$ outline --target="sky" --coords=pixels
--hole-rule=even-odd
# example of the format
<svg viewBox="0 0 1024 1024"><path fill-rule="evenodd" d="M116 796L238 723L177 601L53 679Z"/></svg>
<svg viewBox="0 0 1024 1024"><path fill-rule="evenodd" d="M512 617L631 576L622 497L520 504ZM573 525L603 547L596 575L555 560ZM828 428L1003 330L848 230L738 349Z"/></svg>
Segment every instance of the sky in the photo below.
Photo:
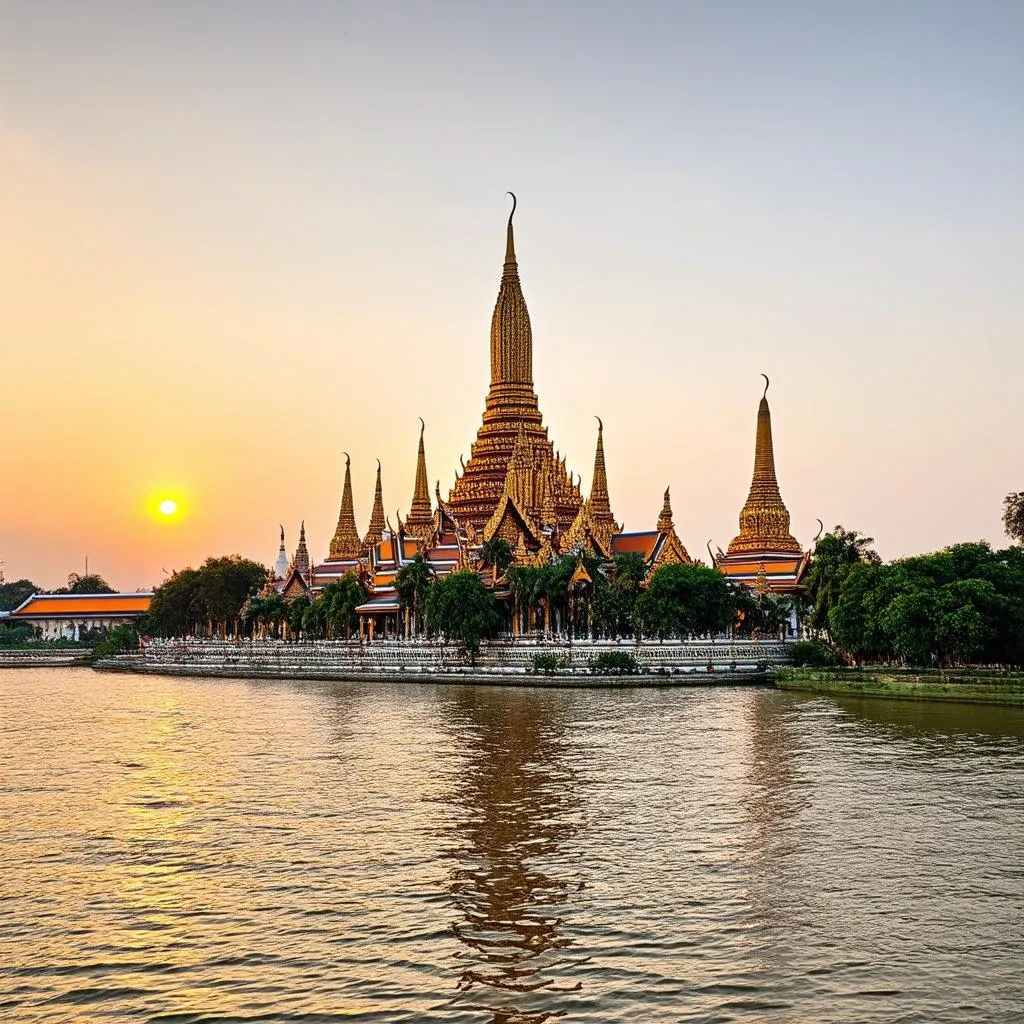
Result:
<svg viewBox="0 0 1024 1024"><path fill-rule="evenodd" d="M516 249L533 327L535 381L550 437L589 487L597 422L602 416L613 510L628 530L652 529L670 484L678 533L694 557L733 538L750 481L761 372L770 375L777 472L796 538L810 545L821 520L870 534L886 559L980 537L1001 545L1001 498L1024 487L1024 290L1021 286L1024 192L1024 5L1014 2L483 3L0 1L0 406L7 436L0 448L0 555L6 576L55 587L85 563L123 590L158 585L167 572L233 551L270 565L284 524L290 554L304 519L312 557L324 558L338 513L345 451L351 454L358 528L366 529L379 457L389 517L410 507L420 415L425 419L428 473L446 495L479 425L489 378L489 325L501 271L509 189L517 193ZM167 497L180 505L169 520L152 509Z"/></svg>

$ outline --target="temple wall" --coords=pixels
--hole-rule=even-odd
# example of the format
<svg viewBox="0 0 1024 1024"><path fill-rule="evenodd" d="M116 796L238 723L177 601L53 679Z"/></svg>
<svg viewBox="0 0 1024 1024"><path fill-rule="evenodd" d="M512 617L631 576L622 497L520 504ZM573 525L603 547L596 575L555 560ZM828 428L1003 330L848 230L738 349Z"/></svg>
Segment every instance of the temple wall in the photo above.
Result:
<svg viewBox="0 0 1024 1024"><path fill-rule="evenodd" d="M599 678L589 674L589 662L602 651L633 652L643 669L659 675L640 677L652 682L658 678L688 675L702 678L714 674L716 682L727 683L730 676L752 675L770 665L789 664L788 645L774 641L700 641L648 642L637 646L631 642L583 641L573 643L495 642L484 644L472 670L456 645L425 641L377 641L363 645L341 641L286 642L271 640L226 641L222 640L148 640L142 654L109 659L98 667L171 674L245 677L333 679L383 675L401 678L466 674L524 679L536 653L564 656L581 680ZM531 681L547 678L565 680L565 676L530 676ZM636 677L619 677L640 682Z"/></svg>

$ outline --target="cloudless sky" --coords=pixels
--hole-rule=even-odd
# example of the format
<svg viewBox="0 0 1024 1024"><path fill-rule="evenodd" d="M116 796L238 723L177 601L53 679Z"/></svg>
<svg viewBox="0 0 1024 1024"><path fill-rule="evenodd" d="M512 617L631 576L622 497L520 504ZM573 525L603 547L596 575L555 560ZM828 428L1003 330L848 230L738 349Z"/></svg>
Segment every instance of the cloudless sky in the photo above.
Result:
<svg viewBox="0 0 1024 1024"><path fill-rule="evenodd" d="M788 3L319 3L0 0L0 493L0 554L7 576L54 586L85 563L125 590L158 584L166 571L234 550L270 564L284 523L290 554L303 518L314 558L325 557L340 502L344 450L351 453L359 529L366 529L377 457L390 517L410 506L418 425L425 418L428 472L446 494L478 428L488 381L488 328L501 270L509 188L518 194L517 255L533 326L535 380L551 437L589 487L597 415L603 416L613 509L628 529L652 529L669 483L679 532L694 557L731 539L749 485L761 371L770 375L778 475L797 538L809 545L821 519L872 534L886 558L982 537L1001 544L1001 497L1023 487L1024 4L1018 2ZM183 507L174 523L157 523L147 504L170 495Z"/></svg>

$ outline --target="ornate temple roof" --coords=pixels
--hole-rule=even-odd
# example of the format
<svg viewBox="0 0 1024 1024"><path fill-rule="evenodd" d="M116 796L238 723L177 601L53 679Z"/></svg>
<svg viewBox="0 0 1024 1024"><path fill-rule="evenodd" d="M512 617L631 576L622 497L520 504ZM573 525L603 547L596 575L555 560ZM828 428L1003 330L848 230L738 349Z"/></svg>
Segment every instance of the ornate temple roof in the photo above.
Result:
<svg viewBox="0 0 1024 1024"><path fill-rule="evenodd" d="M532 379L532 328L519 277L514 243L513 220L516 203L513 195L513 206L507 223L505 260L491 324L490 349L490 384L481 425L468 462L449 494L448 505L457 520L480 531L492 516L504 494L508 466L521 430L525 433L537 483L535 507L521 509L534 518L551 517L561 529L570 526L583 501L562 460L557 458L543 423Z"/></svg>
<svg viewBox="0 0 1024 1024"><path fill-rule="evenodd" d="M33 594L7 616L11 619L98 618L142 615L149 610L153 596L153 592L141 592L130 594L117 593L109 594Z"/></svg>
<svg viewBox="0 0 1024 1024"><path fill-rule="evenodd" d="M770 380L765 376L766 386L758 409L753 478L748 496L739 517L740 533L729 543L728 556L765 552L802 553L800 545L790 533L790 515L782 500L775 470L770 409L766 397Z"/></svg>
<svg viewBox="0 0 1024 1024"><path fill-rule="evenodd" d="M289 572L293 571L299 573L307 582L310 578L311 570L311 562L306 542L304 520L300 527L300 533L298 545L295 554L289 567Z"/></svg>
<svg viewBox="0 0 1024 1024"><path fill-rule="evenodd" d="M355 523L350 468L350 458L346 452L345 457L346 461L342 499L337 526L329 548L329 556L330 560L345 559L358 559L362 551L362 543Z"/></svg>

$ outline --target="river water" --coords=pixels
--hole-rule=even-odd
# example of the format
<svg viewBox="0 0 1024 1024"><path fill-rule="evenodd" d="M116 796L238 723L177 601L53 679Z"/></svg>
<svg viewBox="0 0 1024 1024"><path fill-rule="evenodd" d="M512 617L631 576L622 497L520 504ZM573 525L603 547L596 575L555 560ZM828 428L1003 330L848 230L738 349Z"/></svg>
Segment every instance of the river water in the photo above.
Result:
<svg viewBox="0 0 1024 1024"><path fill-rule="evenodd" d="M1024 1018L1024 714L1007 709L863 700L845 703L765 689L572 690L213 680L102 675L84 669L0 671L0 1021L128 1021L201 1022L286 1021L546 1022L721 1021L1006 1021Z"/></svg>

